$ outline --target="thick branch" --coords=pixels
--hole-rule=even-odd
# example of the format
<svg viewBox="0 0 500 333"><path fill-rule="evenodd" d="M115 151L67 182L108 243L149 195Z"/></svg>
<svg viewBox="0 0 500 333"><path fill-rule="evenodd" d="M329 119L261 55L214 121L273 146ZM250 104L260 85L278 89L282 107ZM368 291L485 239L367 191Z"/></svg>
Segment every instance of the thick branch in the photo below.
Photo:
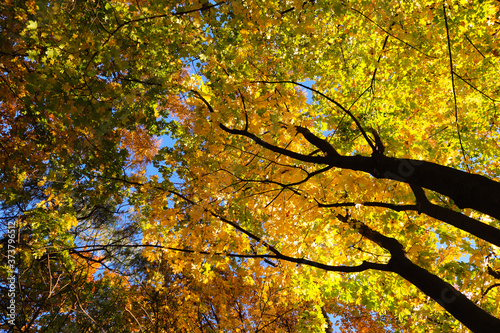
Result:
<svg viewBox="0 0 500 333"><path fill-rule="evenodd" d="M451 198L459 208L471 208L496 218L500 220L500 183L480 175L472 174L455 169L430 162L408 159L401 159L385 157L383 156L376 159L360 156L343 156L335 159L330 158L330 165L336 167L367 172L377 178L381 178L390 179L410 184L412 184L438 192Z"/></svg>
<svg viewBox="0 0 500 333"><path fill-rule="evenodd" d="M354 207L358 204L368 207L381 207L390 209L398 212L405 211L417 211L444 222L459 229L467 232L485 241L500 247L500 230L494 227L455 211L431 203L426 197L424 192L419 186L414 190L417 200L417 204L412 204L400 205L382 202L363 202L359 203L351 202L344 202L325 204L317 201L318 207L323 208L348 207ZM412 188L416 187L413 184Z"/></svg>
<svg viewBox="0 0 500 333"><path fill-rule="evenodd" d="M485 333L496 332L500 332L500 319L494 317L482 309L451 285L437 276L415 264L411 260L407 258L403 245L396 239L385 236L369 227L363 223L358 221L348 221L348 217L338 215L339 220L351 223L355 223L358 227L359 231L363 236L389 251L392 257L387 265L388 270L401 276L437 302L449 313L474 332Z"/></svg>
<svg viewBox="0 0 500 333"><path fill-rule="evenodd" d="M431 203L427 198L423 189L417 186L410 184L417 200L417 204L420 212L449 224L457 228L467 232L490 243L500 247L500 230L494 227L467 216L461 213Z"/></svg>
<svg viewBox="0 0 500 333"><path fill-rule="evenodd" d="M478 333L483 333L500 332L500 320L494 317L482 309L457 290L451 285L435 275L413 263L407 258L394 258L389 261L389 265L392 271L404 278L437 302L448 312L472 331Z"/></svg>
<svg viewBox="0 0 500 333"><path fill-rule="evenodd" d="M496 218L500 220L500 183L499 183L480 175L472 174L430 162L407 159L403 159L384 158L377 160L374 164L374 168L371 172L365 167L369 165L368 161L364 162L365 166L356 169L369 172L373 175L382 178L392 179L415 185L429 189L445 195L451 198L459 208L472 208Z"/></svg>
<svg viewBox="0 0 500 333"><path fill-rule="evenodd" d="M302 134L307 141L308 141L322 151L328 156L341 156L328 141L324 139L322 139L310 132L310 130L304 127L299 126L295 126L297 132Z"/></svg>
<svg viewBox="0 0 500 333"><path fill-rule="evenodd" d="M270 150L277 153L305 162L320 164L326 164L325 158L320 156L313 156L305 155L288 150L274 145L266 142L258 137L252 133L248 132L244 130L231 129L220 123L219 127L226 132L231 134L240 135L247 137L254 141L257 144L262 147Z"/></svg>
<svg viewBox="0 0 500 333"><path fill-rule="evenodd" d="M363 156L314 156L304 155L266 142L255 135L245 130L231 129L220 123L221 129L230 134L245 136L264 148L272 151L304 162L329 165L333 167L348 169L366 172L377 178L384 178L412 184L438 192L451 198L459 208L471 208L496 218L500 220L500 183L483 176L469 173L430 162L408 159L398 159L379 155L375 158ZM212 113L213 109L208 102L199 93L194 92L205 104Z"/></svg>
<svg viewBox="0 0 500 333"><path fill-rule="evenodd" d="M363 206L372 207L381 207L390 209L398 212L403 211L418 211L418 205L400 205L381 202L364 202L360 203L350 202L343 202L327 204L321 203L315 199L318 204L318 207L323 208L347 207L354 207L359 204Z"/></svg>
<svg viewBox="0 0 500 333"><path fill-rule="evenodd" d="M267 143L253 134L243 130L230 129L221 124L220 128L228 133L248 137L260 146L280 154L306 162L320 164L327 164L333 167L348 169L367 172L377 178L384 178L412 184L438 192L451 198L459 208L471 208L496 218L500 220L500 183L483 176L469 173L430 162L408 159L400 159L381 156L375 158L363 156L312 156L304 155Z"/></svg>

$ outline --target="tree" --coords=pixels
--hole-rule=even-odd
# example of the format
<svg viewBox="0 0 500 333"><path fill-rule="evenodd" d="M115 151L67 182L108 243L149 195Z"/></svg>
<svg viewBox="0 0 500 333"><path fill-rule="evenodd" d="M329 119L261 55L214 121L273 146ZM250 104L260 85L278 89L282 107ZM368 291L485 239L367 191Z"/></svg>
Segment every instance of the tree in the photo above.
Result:
<svg viewBox="0 0 500 333"><path fill-rule="evenodd" d="M51 89L44 90L41 99L27 101L16 89L31 91L13 80L14 69L5 70L2 83L11 89L1 107L5 118L26 114L42 101L54 111L39 116L51 120L62 129L83 134L94 131L96 119L103 119L105 135L92 134L97 143L85 149L82 160L72 161L67 146L78 148L78 140L52 141L45 155L28 160L4 154L4 165L13 164L17 173L5 175L2 186L10 191L42 190L44 209L29 205L14 216L53 216L52 195L89 198L93 204L65 204L83 222L107 206L106 222L123 214L123 225L105 222L105 229L90 224L87 229L100 231L81 244L74 235L55 252L72 253L88 261L97 260L111 270L148 275L149 264L158 270L146 280L146 289L160 293L144 300L148 312L158 314L158 297L172 291L171 284L160 284L173 273L188 277L190 287L179 294L194 293L208 305L200 309L199 331L242 325L241 330L250 330L270 312L255 303L245 303L267 284L279 291L293 289L271 302L279 324L292 323L293 330L324 331L327 326L325 312L334 312L352 324L353 313L364 313L372 329L388 318L392 329L412 331L494 332L500 330L499 308L500 204L498 129L497 2L443 1L393 2L287 1L177 2L171 5L151 0L132 3L116 1L53 6L47 15L29 4L18 24L23 42L11 43L11 48L22 48L31 60L16 56L22 51L1 51L19 71L34 67L29 80L82 91L67 100L74 110L87 109L91 115L64 117L65 103L48 104L57 98ZM153 158L145 147L154 147L154 135L164 134L166 129L176 141L175 147L161 149L153 159L162 176L145 174L142 163ZM231 309L243 308L249 313L238 317L217 312L220 297L242 300ZM209 302L199 285L226 286L228 279L238 280L236 289L221 287ZM2 131L2 140L35 141L10 129ZM141 249L147 263L134 267L132 249ZM1 197L12 208L30 195ZM135 207L131 213L108 206L123 203ZM48 170L55 170L46 185L36 183ZM190 319L193 307L180 307L177 313ZM157 331L168 331L165 323L149 320ZM143 328L143 318L136 311L131 322ZM128 281L119 288L132 292L138 285ZM40 248L43 255L56 239L48 239ZM82 187L74 174L83 175L90 186ZM46 32L60 25L63 36ZM72 15L75 10L87 13L78 19ZM66 13L62 20L54 20L55 13ZM61 226L62 219L44 219ZM76 221L65 230L79 230ZM21 133L38 133L28 126ZM63 179L67 187L56 186Z"/></svg>

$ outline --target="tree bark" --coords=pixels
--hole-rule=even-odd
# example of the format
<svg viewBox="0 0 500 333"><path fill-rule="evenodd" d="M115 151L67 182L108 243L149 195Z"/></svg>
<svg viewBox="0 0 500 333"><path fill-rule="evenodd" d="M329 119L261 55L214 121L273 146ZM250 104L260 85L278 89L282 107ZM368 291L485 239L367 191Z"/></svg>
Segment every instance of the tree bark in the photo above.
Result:
<svg viewBox="0 0 500 333"><path fill-rule="evenodd" d="M457 290L451 285L445 281L413 263L407 257L393 257L389 262L389 269L404 278L437 302L449 313L473 332L478 333L487 333L500 332L500 319L494 317L482 309Z"/></svg>
<svg viewBox="0 0 500 333"><path fill-rule="evenodd" d="M379 158L373 163L374 169L370 173L375 176L402 181L410 184L412 183L425 188L438 192L451 198L459 208L471 208L491 216L500 220L500 183L483 176L469 173L452 168L429 162L410 159L398 159L385 157Z"/></svg>
<svg viewBox="0 0 500 333"><path fill-rule="evenodd" d="M416 185L445 195L452 199L459 208L471 208L500 220L500 183L483 176L469 173L449 167L430 162L411 159L402 159L387 157L378 153L373 156L342 156L334 154L335 149L331 146L332 153L325 156L316 156L306 155L276 146L263 140L254 134L246 130L231 129L220 123L219 127L227 133L244 136L252 140L260 146L275 152L304 162L366 172L377 178L385 178ZM322 151L331 151L325 147L325 140L315 140L316 136L303 128L301 132L307 132L306 139ZM318 141L322 142L318 147ZM204 100L205 104L210 105Z"/></svg>
<svg viewBox="0 0 500 333"><path fill-rule="evenodd" d="M471 208L500 220L500 183L483 176L462 171L430 162L417 160L392 158L378 155L373 157L363 156L326 157L324 163L335 167L367 172L377 178L391 179L402 182L419 186L447 196L452 199L459 208Z"/></svg>
<svg viewBox="0 0 500 333"><path fill-rule="evenodd" d="M310 143L327 154L324 156L306 155L276 146L263 140L254 134L244 130L231 129L219 123L221 129L231 134L244 136L254 141L257 145L277 153L308 163L366 172L377 178L391 179L438 192L452 199L459 208L471 208L500 220L500 183L483 176L469 173L445 166L426 161L392 158L379 154L371 156L343 156L333 153L325 140L317 140L315 135L304 129L299 130ZM356 227L362 235L389 251L391 255L390 261L386 264L362 263L371 267L360 267L364 269L378 269L375 265L383 266L381 270L393 272L399 275L414 285L424 293L439 303L444 309L472 331L478 333L500 332L500 320L489 314L444 280L415 264L407 258L402 244L395 239L383 235L358 221L348 221L348 217L338 215L339 220L349 223L355 222ZM439 218L450 219L442 211L436 210L420 199L420 203L430 210L431 215ZM207 101L203 99L205 103L211 109ZM284 257L279 259L290 260ZM456 222L463 224L462 220Z"/></svg>
<svg viewBox="0 0 500 333"><path fill-rule="evenodd" d="M447 282L423 268L415 264L407 257L402 244L394 238L385 236L362 223L358 221L360 233L364 236L390 252L391 256L387 266L387 271L393 272L404 278L441 305L444 309L472 331L476 333L485 333L500 332L500 319L493 316L481 308ZM346 221L347 217L338 216L340 220Z"/></svg>

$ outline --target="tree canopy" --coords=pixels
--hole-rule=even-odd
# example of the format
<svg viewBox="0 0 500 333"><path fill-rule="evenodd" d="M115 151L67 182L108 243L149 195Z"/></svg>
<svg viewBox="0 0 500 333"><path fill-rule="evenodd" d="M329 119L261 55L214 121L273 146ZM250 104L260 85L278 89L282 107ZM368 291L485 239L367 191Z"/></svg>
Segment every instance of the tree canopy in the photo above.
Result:
<svg viewBox="0 0 500 333"><path fill-rule="evenodd" d="M500 332L500 123L498 106L500 93L499 1L419 1L261 0L210 1L108 0L79 1L9 0L0 4L0 180L2 267L1 328L8 332L333 332L332 315L343 332ZM10 299L15 299L15 320L9 316ZM7 281L15 275L15 298ZM160 144L166 138L174 139L172 145Z"/></svg>

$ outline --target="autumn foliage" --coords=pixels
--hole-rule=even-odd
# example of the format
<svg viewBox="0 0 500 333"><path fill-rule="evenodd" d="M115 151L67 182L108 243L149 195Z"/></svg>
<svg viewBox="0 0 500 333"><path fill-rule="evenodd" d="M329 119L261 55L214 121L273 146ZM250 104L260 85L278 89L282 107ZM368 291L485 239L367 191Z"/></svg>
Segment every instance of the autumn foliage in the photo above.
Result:
<svg viewBox="0 0 500 333"><path fill-rule="evenodd" d="M0 288L8 295L7 277L16 276L16 319L9 322L8 297L0 302L1 328L7 332L364 332L493 332L500 331L500 160L498 40L500 5L497 1L281 1L37 1L6 1L0 5L0 182L2 263ZM15 246L9 242L9 229L15 228ZM15 257L14 272L8 264Z"/></svg>

